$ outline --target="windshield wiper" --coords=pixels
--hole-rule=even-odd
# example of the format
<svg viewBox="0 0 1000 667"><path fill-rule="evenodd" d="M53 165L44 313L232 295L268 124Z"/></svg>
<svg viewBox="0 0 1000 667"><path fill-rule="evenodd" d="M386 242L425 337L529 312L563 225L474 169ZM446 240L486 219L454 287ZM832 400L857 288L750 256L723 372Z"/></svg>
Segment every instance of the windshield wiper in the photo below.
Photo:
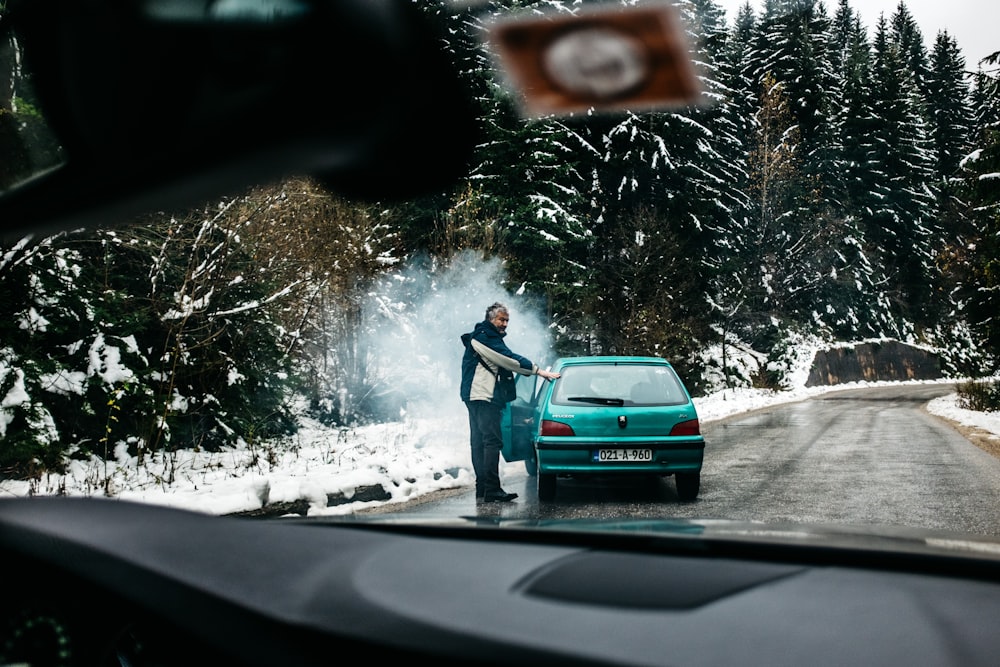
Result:
<svg viewBox="0 0 1000 667"><path fill-rule="evenodd" d="M618 398L600 397L578 396L576 397L569 397L565 400L571 401L584 402L605 405L624 406L624 399Z"/></svg>

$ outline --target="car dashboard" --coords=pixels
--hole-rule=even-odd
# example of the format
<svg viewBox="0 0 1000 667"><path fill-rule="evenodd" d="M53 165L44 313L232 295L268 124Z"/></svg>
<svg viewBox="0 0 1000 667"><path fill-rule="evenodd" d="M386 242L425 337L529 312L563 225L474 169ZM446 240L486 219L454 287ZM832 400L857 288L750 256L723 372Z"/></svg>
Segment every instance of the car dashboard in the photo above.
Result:
<svg viewBox="0 0 1000 667"><path fill-rule="evenodd" d="M0 557L6 571L0 665L320 665L347 659L427 659L468 664L691 665L994 664L1000 641L994 629L1000 616L1000 568L993 558L958 558L914 552L783 546L752 541L706 539L703 535L654 536L460 524L427 526L406 523L221 517L107 499L35 498L0 501Z"/></svg>

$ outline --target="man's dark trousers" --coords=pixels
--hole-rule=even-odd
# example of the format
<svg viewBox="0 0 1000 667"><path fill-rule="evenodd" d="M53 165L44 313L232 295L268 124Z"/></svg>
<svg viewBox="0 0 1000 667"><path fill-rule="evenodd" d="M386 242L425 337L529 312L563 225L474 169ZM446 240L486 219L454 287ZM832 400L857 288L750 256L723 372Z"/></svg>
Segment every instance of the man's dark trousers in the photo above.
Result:
<svg viewBox="0 0 1000 667"><path fill-rule="evenodd" d="M466 403L469 414L471 457L476 479L476 497L502 493L499 475L499 462L502 444L501 423L502 406L486 401L470 401Z"/></svg>

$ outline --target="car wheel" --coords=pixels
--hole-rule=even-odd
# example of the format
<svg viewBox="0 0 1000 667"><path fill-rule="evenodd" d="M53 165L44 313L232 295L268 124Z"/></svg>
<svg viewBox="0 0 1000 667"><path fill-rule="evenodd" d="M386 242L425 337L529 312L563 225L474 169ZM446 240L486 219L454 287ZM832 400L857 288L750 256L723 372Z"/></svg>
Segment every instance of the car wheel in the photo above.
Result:
<svg viewBox="0 0 1000 667"><path fill-rule="evenodd" d="M700 473L676 473L674 476L678 497L683 502L689 502L696 499L700 488Z"/></svg>
<svg viewBox="0 0 1000 667"><path fill-rule="evenodd" d="M537 456L532 456L524 461L526 471L529 476L535 476L538 474L537 469Z"/></svg>
<svg viewBox="0 0 1000 667"><path fill-rule="evenodd" d="M537 489L539 501L550 501L554 500L556 493L556 475L552 474L539 474L537 476Z"/></svg>

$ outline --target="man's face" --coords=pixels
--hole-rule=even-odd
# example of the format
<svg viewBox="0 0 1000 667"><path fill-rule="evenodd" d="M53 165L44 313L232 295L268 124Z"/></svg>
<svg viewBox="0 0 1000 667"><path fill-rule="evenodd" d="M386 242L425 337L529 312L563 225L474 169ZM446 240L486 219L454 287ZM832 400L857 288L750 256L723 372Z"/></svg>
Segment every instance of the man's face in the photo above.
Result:
<svg viewBox="0 0 1000 667"><path fill-rule="evenodd" d="M494 325L501 333L505 333L509 320L509 314L504 312L500 312L496 314L496 315L492 321L491 321Z"/></svg>

